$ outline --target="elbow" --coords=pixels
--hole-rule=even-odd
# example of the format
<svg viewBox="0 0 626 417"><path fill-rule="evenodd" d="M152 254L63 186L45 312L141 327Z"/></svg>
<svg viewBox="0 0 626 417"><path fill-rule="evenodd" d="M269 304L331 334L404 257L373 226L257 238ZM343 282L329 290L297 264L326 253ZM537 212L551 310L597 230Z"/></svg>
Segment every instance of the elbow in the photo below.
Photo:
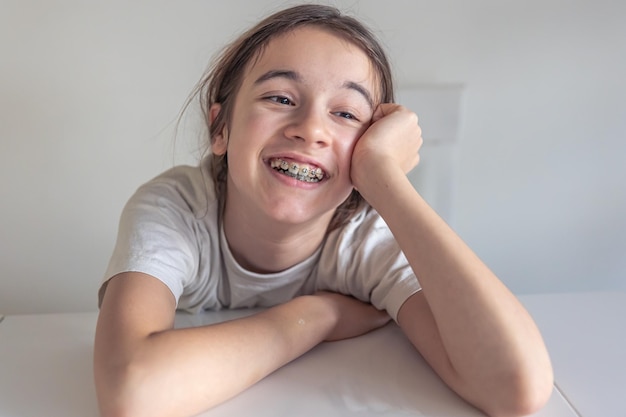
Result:
<svg viewBox="0 0 626 417"><path fill-rule="evenodd" d="M498 395L490 395L482 408L485 413L491 417L518 417L527 416L537 412L542 409L551 397L553 390L553 375L551 367L541 370L536 370L533 372L518 372L514 375L508 377L505 383L499 384Z"/></svg>
<svg viewBox="0 0 626 417"><path fill-rule="evenodd" d="M99 403L100 417L141 417L146 415L142 409L131 402L114 400L109 402L103 403L101 400Z"/></svg>
<svg viewBox="0 0 626 417"><path fill-rule="evenodd" d="M551 389L529 394L525 393L516 395L516 396L505 401L499 401L493 406L484 410L489 417L519 417L528 416L539 411L544 407L551 395L552 391L552 386Z"/></svg>
<svg viewBox="0 0 626 417"><path fill-rule="evenodd" d="M96 366L94 370L96 391L99 409L101 417L141 417L148 416L155 417L160 415L158 406L155 411L155 406L157 402L155 396L150 396L147 387L148 384L141 383L146 380L141 376L146 374L132 364L119 364L100 369Z"/></svg>
<svg viewBox="0 0 626 417"><path fill-rule="evenodd" d="M100 406L100 417L128 417L132 416L134 411L130 408L119 407L115 408L109 407L102 407L102 403Z"/></svg>

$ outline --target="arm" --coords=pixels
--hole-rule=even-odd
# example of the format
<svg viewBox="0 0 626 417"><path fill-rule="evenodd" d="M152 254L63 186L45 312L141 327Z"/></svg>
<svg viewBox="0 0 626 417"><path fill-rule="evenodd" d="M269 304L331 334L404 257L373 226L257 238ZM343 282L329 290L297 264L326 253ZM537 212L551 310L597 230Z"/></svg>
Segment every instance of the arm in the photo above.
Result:
<svg viewBox="0 0 626 417"><path fill-rule="evenodd" d="M548 399L552 389L552 371L549 358L540 334L532 319L514 296L430 207L415 190L405 175L418 161L418 151L421 144L421 133L415 115L396 105L381 105L374 115L374 122L357 144L353 155L352 174L353 182L362 195L384 218L410 263L422 286L422 291L410 297L400 309L398 323L418 350L445 382L461 396L492 416L514 416L528 414L540 408Z"/></svg>
<svg viewBox="0 0 626 417"><path fill-rule="evenodd" d="M346 338L361 334L387 323L388 316L361 302L336 294L322 293L312 296L299 297L289 302L249 317L209 326L185 329L173 329L175 309L175 301L169 289L157 279L140 273L125 273L113 278L108 285L99 316L95 338L94 369L97 395L103 417L118 416L191 416L209 408L235 395L285 364L309 350L322 341Z"/></svg>

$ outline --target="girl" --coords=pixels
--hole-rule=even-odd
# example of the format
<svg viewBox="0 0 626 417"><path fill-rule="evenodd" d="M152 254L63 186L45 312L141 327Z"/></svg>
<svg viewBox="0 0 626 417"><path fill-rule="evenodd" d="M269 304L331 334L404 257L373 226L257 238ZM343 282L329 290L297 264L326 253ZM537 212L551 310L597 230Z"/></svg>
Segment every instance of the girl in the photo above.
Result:
<svg viewBox="0 0 626 417"><path fill-rule="evenodd" d="M394 102L391 74L386 56L370 32L355 20L325 6L303 5L281 11L263 20L226 49L197 89L208 124L211 154L197 167L175 167L139 188L123 211L117 243L100 292L100 310L95 343L95 380L102 416L191 416L238 393L321 342L358 336L395 320L425 359L449 386L468 401L492 416L524 415L541 408L551 393L553 371L538 329L520 303L415 191L405 174L418 164L421 134L416 115ZM269 307L256 315L215 325L185 329L173 329L176 308L191 311L255 306Z"/></svg>

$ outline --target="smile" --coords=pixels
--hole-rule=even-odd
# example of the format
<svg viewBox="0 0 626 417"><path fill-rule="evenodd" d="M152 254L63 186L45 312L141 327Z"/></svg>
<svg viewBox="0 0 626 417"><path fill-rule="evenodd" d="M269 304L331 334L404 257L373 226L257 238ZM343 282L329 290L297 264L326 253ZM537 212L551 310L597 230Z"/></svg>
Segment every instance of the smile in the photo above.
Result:
<svg viewBox="0 0 626 417"><path fill-rule="evenodd" d="M283 174L304 182L316 183L321 181L325 177L325 173L321 168L302 163L289 162L279 158L270 160L270 167Z"/></svg>

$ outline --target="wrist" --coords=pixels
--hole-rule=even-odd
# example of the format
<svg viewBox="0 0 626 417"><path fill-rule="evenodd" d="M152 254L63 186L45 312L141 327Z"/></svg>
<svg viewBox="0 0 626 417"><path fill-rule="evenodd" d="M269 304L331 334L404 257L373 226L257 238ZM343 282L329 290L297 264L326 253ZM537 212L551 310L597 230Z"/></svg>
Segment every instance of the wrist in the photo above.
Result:
<svg viewBox="0 0 626 417"><path fill-rule="evenodd" d="M295 298L283 304L273 308L267 311L272 320L290 341L290 345L302 343L311 347L323 341L334 329L339 319L339 314L338 310L332 301L318 295L304 295Z"/></svg>
<svg viewBox="0 0 626 417"><path fill-rule="evenodd" d="M340 314L339 308L332 298L334 293L321 292L311 295L306 295L298 297L293 301L301 306L301 319L311 324L320 329L325 336L333 330L339 320Z"/></svg>
<svg viewBox="0 0 626 417"><path fill-rule="evenodd" d="M388 166L379 166L374 169L365 172L353 182L355 187L367 202L377 210L379 205L393 201L393 197L401 193L408 185L411 189L411 191L415 191L403 170L397 166L390 165Z"/></svg>

